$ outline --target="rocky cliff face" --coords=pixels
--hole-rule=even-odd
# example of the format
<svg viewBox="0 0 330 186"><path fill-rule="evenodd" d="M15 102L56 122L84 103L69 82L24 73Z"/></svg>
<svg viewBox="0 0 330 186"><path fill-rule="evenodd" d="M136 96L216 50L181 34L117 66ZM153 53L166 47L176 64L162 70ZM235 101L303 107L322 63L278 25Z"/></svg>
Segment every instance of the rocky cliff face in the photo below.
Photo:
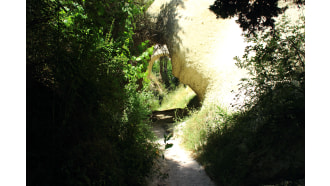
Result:
<svg viewBox="0 0 330 186"><path fill-rule="evenodd" d="M189 85L204 102L221 103L228 105L233 97L231 91L236 89L239 81L245 74L242 70L237 68L233 59L237 55L242 56L245 45L241 36L241 30L234 20L230 20L216 19L215 15L208 8L215 0L156 0L148 10L148 14L152 17L156 26L162 33L172 61L173 75L177 77L183 83Z"/></svg>
<svg viewBox="0 0 330 186"><path fill-rule="evenodd" d="M236 90L240 79L248 75L245 71L236 67L233 57L238 56L242 56L246 45L242 36L242 31L236 23L234 19L216 19L216 15L209 10L209 6L214 3L214 0L156 0L147 11L158 35L156 37L160 41L153 41L167 46L168 51L165 55L169 55L172 61L173 75L178 78L181 82L190 86L203 102L203 106L210 103L221 104L228 107L236 94L231 92ZM162 53L160 50L155 52L154 58L152 59L151 68L154 61Z"/></svg>

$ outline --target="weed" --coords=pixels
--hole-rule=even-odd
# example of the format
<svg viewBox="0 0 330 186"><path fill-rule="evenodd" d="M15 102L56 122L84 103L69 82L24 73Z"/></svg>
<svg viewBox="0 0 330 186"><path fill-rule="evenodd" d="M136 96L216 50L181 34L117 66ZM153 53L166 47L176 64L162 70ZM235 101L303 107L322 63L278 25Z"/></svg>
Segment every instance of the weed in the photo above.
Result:
<svg viewBox="0 0 330 186"><path fill-rule="evenodd" d="M159 110L166 110L176 108L185 108L191 99L196 95L194 91L190 88L188 86L186 87L182 84L178 86L178 88L171 92L170 92L164 97L162 102L159 108Z"/></svg>

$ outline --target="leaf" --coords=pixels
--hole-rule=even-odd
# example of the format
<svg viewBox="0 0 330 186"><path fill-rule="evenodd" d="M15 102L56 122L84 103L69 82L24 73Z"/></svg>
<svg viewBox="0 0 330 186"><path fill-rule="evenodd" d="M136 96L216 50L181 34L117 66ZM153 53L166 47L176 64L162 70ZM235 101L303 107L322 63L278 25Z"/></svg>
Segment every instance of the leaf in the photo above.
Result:
<svg viewBox="0 0 330 186"><path fill-rule="evenodd" d="M166 144L165 146L165 150L170 148L174 145L171 143L170 144Z"/></svg>
<svg viewBox="0 0 330 186"><path fill-rule="evenodd" d="M148 47L147 52L150 54L148 55L152 55L154 48L153 46L149 48Z"/></svg>
<svg viewBox="0 0 330 186"><path fill-rule="evenodd" d="M173 136L173 134L169 134L167 137L166 141L170 140Z"/></svg>
<svg viewBox="0 0 330 186"><path fill-rule="evenodd" d="M141 61L142 59L142 57L140 56L136 58L136 61Z"/></svg>

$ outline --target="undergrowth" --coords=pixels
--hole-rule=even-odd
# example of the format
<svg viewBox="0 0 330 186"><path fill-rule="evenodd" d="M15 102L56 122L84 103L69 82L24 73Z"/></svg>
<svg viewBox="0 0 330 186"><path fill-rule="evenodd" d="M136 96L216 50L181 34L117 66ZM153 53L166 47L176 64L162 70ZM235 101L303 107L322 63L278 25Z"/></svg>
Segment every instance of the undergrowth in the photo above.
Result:
<svg viewBox="0 0 330 186"><path fill-rule="evenodd" d="M288 181L294 185L304 178L304 105L303 96L291 97L295 94L291 89L283 90L281 86L278 91L287 91L288 96L286 102L280 102L275 96L271 96L265 102L261 102L250 110L230 115L223 114L219 117L214 119L213 126L204 126L203 131L210 131L206 136L201 131L199 135L204 137L205 142L199 146L198 161L205 166L207 172L211 178L221 185L248 185L275 184ZM256 113L256 109L263 104L270 104L273 106Z"/></svg>
<svg viewBox="0 0 330 186"><path fill-rule="evenodd" d="M178 108L186 108L188 104L196 95L194 91L190 88L181 84L178 86L173 90L168 90L164 88L161 83L159 87L162 87L160 91L154 87L148 88L154 92L157 92L155 96L155 94L151 95L149 95L150 109L153 110L158 110L158 111L162 110L166 110Z"/></svg>
<svg viewBox="0 0 330 186"><path fill-rule="evenodd" d="M148 121L148 116L151 112L148 106L148 94L143 87L148 83L144 80L147 63L153 51L148 42L136 42L133 38L137 23L143 21L142 17L147 7L142 1L135 1L127 0L114 3L107 1L93 1L59 0L55 1L39 0L27 0L27 53L26 57L27 75L27 150L26 154L27 170L27 185L91 185L95 186L114 185L146 185L146 179L153 171L154 160L159 156L157 152L158 148L152 141L154 137Z"/></svg>
<svg viewBox="0 0 330 186"><path fill-rule="evenodd" d="M284 15L281 24L277 24L277 29L249 39L254 45L247 47L243 59L236 57L237 65L250 71L252 78L243 80L240 90L244 92L248 97L242 105L236 105L239 110L233 114L222 107L212 106L206 106L201 110L192 114L184 123L182 136L185 147L195 152L197 160L204 166L207 173L218 185L304 185L305 171L305 65L304 54L305 50L304 35L304 17L301 18L302 23L291 26Z"/></svg>
<svg viewBox="0 0 330 186"><path fill-rule="evenodd" d="M164 110L176 108L185 108L191 99L196 95L194 91L190 88L181 84L175 90L171 91L165 95L161 102L160 106L159 106L158 110Z"/></svg>
<svg viewBox="0 0 330 186"><path fill-rule="evenodd" d="M222 120L219 118L222 116L227 116L231 114L229 113L228 113L226 109L222 109L219 107L215 105L209 105L200 110L190 110L191 114L187 117L181 120L180 122L184 122L184 125L182 129L182 138L184 146L189 150L191 150L197 153L198 154L201 150L203 145L206 144L209 135L215 128L219 126L218 120Z"/></svg>

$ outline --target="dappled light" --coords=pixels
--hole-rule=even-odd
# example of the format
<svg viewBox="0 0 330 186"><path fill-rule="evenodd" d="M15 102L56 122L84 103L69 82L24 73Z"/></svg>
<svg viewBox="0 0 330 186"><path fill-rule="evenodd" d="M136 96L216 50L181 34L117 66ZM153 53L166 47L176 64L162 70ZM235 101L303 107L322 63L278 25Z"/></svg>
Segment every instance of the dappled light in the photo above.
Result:
<svg viewBox="0 0 330 186"><path fill-rule="evenodd" d="M230 185L304 185L305 179L305 29L304 0L274 0L270 3L264 0L245 1L233 0L125 0L121 1L73 0L27 0L26 52L27 144L26 160L27 164L27 185L133 185L142 186L199 185L203 186Z"/></svg>

